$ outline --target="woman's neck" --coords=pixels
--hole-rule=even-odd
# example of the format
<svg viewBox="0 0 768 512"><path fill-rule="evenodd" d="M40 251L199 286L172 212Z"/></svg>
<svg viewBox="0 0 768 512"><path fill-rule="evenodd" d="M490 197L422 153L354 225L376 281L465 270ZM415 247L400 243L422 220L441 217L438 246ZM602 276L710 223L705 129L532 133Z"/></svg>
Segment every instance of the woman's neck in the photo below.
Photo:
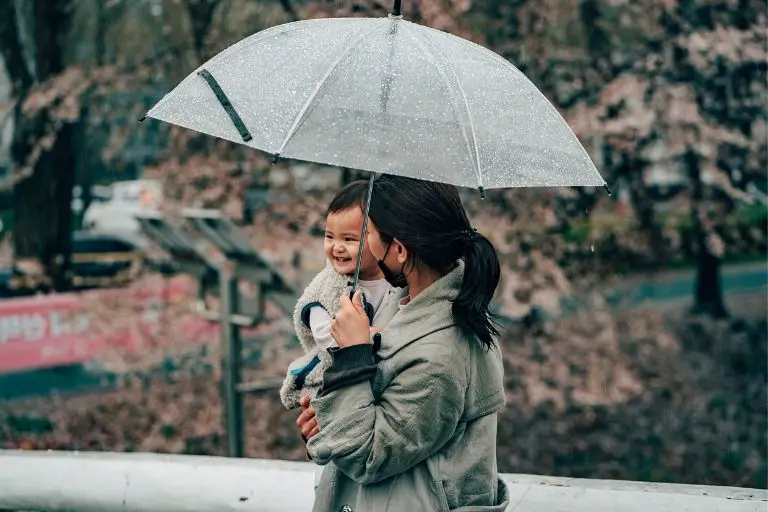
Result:
<svg viewBox="0 0 768 512"><path fill-rule="evenodd" d="M406 281L408 285L409 302L411 301L416 297L424 290L443 276L439 271L421 264L420 266L413 268L412 271L406 274Z"/></svg>

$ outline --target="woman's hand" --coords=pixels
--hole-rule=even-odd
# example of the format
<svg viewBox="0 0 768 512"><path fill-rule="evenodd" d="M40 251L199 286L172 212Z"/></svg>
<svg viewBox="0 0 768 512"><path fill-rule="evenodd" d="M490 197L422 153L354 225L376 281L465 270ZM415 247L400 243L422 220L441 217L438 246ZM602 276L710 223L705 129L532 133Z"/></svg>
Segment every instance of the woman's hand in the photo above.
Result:
<svg viewBox="0 0 768 512"><path fill-rule="evenodd" d="M363 305L361 291L356 291L352 300L345 296L341 298L339 309L331 323L331 334L340 347L346 347L371 343L371 333L368 319Z"/></svg>
<svg viewBox="0 0 768 512"><path fill-rule="evenodd" d="M300 399L300 404L302 408L302 411L296 423L299 428L304 439L308 440L319 432L319 427L317 422L314 408L310 407L310 397L306 395Z"/></svg>

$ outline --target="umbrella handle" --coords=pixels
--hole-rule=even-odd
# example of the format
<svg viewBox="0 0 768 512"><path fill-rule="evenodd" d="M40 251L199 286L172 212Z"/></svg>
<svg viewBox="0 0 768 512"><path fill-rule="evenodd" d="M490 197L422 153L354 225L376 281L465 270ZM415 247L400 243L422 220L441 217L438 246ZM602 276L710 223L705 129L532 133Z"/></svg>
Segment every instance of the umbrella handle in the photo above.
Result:
<svg viewBox="0 0 768 512"><path fill-rule="evenodd" d="M372 172L370 174L365 205L364 207L363 224L358 251L354 277L352 284L352 288L350 296L356 291L359 279L360 268L362 261L363 253L366 241L368 227L370 206L374 182L376 177L376 173Z"/></svg>

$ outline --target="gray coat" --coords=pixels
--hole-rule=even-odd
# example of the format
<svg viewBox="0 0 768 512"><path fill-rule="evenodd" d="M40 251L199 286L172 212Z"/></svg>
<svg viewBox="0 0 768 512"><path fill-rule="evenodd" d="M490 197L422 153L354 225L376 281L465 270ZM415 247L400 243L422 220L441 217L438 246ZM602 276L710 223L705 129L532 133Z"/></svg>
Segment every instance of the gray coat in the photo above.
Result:
<svg viewBox="0 0 768 512"><path fill-rule="evenodd" d="M459 291L465 266L460 262L455 269L421 293L395 316L382 333L382 342L374 379L338 389L313 400L321 432L308 441L308 450L318 464L326 464L313 510L317 512L394 512L413 511L500 512L505 510L508 500L507 488L498 477L496 458L497 413L504 406L503 369L498 348L488 351L457 329L451 311L451 303Z"/></svg>

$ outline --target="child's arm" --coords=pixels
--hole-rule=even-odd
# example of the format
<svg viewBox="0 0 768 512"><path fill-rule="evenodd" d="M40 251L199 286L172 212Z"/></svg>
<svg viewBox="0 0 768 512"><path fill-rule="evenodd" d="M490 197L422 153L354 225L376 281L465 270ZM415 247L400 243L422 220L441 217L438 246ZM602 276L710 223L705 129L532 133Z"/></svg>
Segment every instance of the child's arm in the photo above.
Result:
<svg viewBox="0 0 768 512"><path fill-rule="evenodd" d="M311 308L309 316L309 327L316 343L320 346L326 348L336 344L330 332L332 318L324 308L320 306L316 306Z"/></svg>

